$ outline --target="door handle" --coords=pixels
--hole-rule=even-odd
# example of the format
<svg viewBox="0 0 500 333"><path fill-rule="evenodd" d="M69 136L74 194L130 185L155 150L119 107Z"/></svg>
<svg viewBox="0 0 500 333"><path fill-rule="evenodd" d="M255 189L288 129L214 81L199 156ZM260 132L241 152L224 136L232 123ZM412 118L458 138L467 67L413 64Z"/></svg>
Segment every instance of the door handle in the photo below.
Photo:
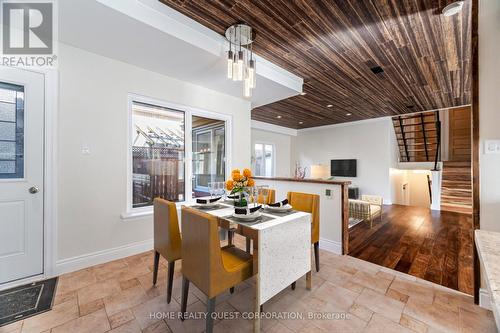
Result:
<svg viewBox="0 0 500 333"><path fill-rule="evenodd" d="M31 187L30 187L28 191L29 191L30 194L35 194L39 192L39 188L37 186L33 186Z"/></svg>

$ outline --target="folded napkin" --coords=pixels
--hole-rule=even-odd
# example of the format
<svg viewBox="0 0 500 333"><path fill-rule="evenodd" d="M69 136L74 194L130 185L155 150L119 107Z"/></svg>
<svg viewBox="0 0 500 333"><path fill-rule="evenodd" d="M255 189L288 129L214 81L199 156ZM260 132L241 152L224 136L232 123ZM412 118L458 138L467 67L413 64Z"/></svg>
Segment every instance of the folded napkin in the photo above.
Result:
<svg viewBox="0 0 500 333"><path fill-rule="evenodd" d="M217 201L221 199L221 197L217 197L219 198L207 199L196 199L196 203L199 204L203 204L212 203Z"/></svg>
<svg viewBox="0 0 500 333"><path fill-rule="evenodd" d="M276 203L270 204L267 206L274 207L281 207L287 205L289 203L287 199L284 200Z"/></svg>
<svg viewBox="0 0 500 333"><path fill-rule="evenodd" d="M260 210L262 206L260 204L259 206L252 208L235 208L235 214L242 215L246 215L251 214Z"/></svg>

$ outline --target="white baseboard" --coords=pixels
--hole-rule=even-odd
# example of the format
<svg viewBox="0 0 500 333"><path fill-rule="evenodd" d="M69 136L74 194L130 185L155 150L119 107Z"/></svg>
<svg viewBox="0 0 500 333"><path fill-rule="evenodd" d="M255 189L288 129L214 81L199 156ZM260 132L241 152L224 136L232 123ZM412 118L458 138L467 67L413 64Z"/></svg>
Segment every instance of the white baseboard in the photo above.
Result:
<svg viewBox="0 0 500 333"><path fill-rule="evenodd" d="M490 296L488 290L484 288L480 288L479 293L479 303L480 307L490 310L492 310L491 304L490 301Z"/></svg>
<svg viewBox="0 0 500 333"><path fill-rule="evenodd" d="M339 242L334 241L322 238L320 238L319 245L320 249L337 254L341 255L342 253L342 244Z"/></svg>
<svg viewBox="0 0 500 333"><path fill-rule="evenodd" d="M54 271L54 275L58 275L74 271L96 265L144 252L151 250L153 247L153 239L142 241L104 250L99 251L70 258L59 260L56 263Z"/></svg>

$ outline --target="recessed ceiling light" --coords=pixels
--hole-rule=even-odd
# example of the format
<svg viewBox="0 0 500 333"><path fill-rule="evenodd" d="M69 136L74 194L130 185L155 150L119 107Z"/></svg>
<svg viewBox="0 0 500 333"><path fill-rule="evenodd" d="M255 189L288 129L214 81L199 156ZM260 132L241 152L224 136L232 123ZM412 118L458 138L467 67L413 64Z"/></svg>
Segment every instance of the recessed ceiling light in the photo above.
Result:
<svg viewBox="0 0 500 333"><path fill-rule="evenodd" d="M353 114L349 113L346 113L346 116L351 116Z"/></svg>
<svg viewBox="0 0 500 333"><path fill-rule="evenodd" d="M330 108L334 106L331 104L329 104L325 107Z"/></svg>
<svg viewBox="0 0 500 333"><path fill-rule="evenodd" d="M448 5L442 10L442 14L446 17L452 16L458 13L462 10L463 4L465 2L461 1L457 1Z"/></svg>
<svg viewBox="0 0 500 333"><path fill-rule="evenodd" d="M300 121L299 124L302 125L303 123L303 121Z"/></svg>
<svg viewBox="0 0 500 333"><path fill-rule="evenodd" d="M300 95L303 96L307 94L306 92L301 92Z"/></svg>
<svg viewBox="0 0 500 333"><path fill-rule="evenodd" d="M281 119L282 117L283 116L280 115L276 116L276 118Z"/></svg>

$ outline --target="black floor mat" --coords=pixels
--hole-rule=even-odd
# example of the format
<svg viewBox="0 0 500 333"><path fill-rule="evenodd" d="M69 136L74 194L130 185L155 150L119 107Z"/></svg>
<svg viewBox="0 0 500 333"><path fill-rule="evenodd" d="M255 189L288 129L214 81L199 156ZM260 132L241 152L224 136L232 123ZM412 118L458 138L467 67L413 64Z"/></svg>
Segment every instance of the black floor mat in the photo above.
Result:
<svg viewBox="0 0 500 333"><path fill-rule="evenodd" d="M0 292L0 327L25 318L47 311L51 309L57 282L57 277L53 278L24 285L1 291Z"/></svg>

